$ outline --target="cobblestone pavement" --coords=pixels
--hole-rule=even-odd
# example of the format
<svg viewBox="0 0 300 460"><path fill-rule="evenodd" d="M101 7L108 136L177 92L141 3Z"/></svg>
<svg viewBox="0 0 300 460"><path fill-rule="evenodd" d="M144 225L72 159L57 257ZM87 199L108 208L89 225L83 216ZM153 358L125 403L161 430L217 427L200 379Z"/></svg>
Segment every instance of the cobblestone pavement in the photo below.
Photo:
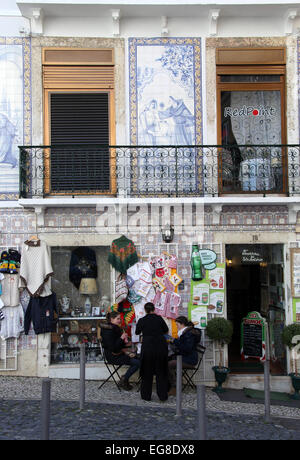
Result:
<svg viewBox="0 0 300 460"><path fill-rule="evenodd" d="M113 384L106 384L101 391L97 390L100 382L86 381L86 403L83 411L79 410L79 380L52 379L51 384L51 420L50 439L85 440L89 439L122 440L197 440L196 428L197 422L196 395L193 391L183 394L183 417L176 417L176 398L171 396L167 402L162 403L158 400L154 389L152 402L141 401L139 393L135 389L130 392L119 392ZM257 439L300 440L300 409L296 408L277 406L271 407L272 423L264 423L264 404L250 404L221 401L215 393L207 388L206 401L208 432L208 439ZM37 378L0 377L0 440L40 439L41 431L40 403L42 380Z"/></svg>

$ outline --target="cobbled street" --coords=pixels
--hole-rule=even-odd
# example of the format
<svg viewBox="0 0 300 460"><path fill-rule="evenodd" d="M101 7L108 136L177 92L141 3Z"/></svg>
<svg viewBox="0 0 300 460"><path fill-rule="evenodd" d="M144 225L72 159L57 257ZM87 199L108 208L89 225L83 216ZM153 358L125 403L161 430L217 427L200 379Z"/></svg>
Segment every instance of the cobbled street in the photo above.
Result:
<svg viewBox="0 0 300 460"><path fill-rule="evenodd" d="M123 440L188 440L193 441L197 439L197 426L196 393L191 391L183 394L182 417L176 417L176 398L171 396L165 404L158 401L154 388L152 402L143 402L135 388L130 392L119 392L112 384L106 384L103 390L98 390L99 382L86 381L86 402L83 410L79 411L79 380L51 380L51 407L50 440L109 440L117 442ZM268 424L264 420L264 404L222 402L217 395L207 388L206 393L207 423L207 439L212 440L300 440L300 409L296 407L271 406L272 421ZM0 377L0 440L41 440L41 379L33 378Z"/></svg>

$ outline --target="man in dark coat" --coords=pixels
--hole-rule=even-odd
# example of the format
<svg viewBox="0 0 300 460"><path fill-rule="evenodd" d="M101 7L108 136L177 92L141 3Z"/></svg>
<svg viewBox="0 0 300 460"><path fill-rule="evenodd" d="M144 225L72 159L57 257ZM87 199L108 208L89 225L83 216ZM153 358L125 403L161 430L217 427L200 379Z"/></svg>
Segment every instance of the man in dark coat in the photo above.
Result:
<svg viewBox="0 0 300 460"><path fill-rule="evenodd" d="M143 400L151 401L153 377L156 374L156 383L157 395L161 401L167 400L168 396L168 346L164 334L168 333L168 327L162 317L155 314L154 312L155 308L153 303L145 303L146 316L139 320L136 327L136 334L142 334L141 366L140 371L142 381L141 382L141 396Z"/></svg>

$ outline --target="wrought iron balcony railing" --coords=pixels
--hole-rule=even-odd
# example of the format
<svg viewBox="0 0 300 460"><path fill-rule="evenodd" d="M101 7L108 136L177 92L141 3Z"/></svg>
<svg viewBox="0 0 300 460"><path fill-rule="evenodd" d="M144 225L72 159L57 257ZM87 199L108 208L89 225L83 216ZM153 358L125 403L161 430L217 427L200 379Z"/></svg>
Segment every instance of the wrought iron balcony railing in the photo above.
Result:
<svg viewBox="0 0 300 460"><path fill-rule="evenodd" d="M262 146L250 145L209 146L122 146L73 145L59 145L55 146L20 146L20 198L44 197L52 195L96 195L137 197L150 196L156 197L163 196L170 197L193 196L215 196L225 194L281 194L294 195L300 193L299 172L299 161L300 145L266 145Z"/></svg>

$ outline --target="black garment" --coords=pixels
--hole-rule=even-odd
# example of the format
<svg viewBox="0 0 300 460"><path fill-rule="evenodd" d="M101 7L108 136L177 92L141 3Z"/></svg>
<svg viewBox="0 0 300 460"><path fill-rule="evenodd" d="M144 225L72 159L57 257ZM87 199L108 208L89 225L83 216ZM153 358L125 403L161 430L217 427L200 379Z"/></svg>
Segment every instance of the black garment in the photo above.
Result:
<svg viewBox="0 0 300 460"><path fill-rule="evenodd" d="M69 277L70 281L74 284L77 289L79 289L80 283L82 278L97 278L97 267L96 256L95 251L88 247L79 247L72 251L70 263L69 273Z"/></svg>
<svg viewBox="0 0 300 460"><path fill-rule="evenodd" d="M126 365L130 366L125 375L125 379L128 380L131 375L138 370L139 366L139 361L135 358L131 358L122 351L122 350L126 345L122 338L121 340L122 331L120 327L116 325L110 323L108 324L103 324L101 327L101 331L102 343L107 361L112 364L119 365Z"/></svg>
<svg viewBox="0 0 300 460"><path fill-rule="evenodd" d="M193 327L187 327L181 335L179 339L174 339L173 343L176 348L176 353L182 355L182 362L188 364L192 365L196 365L198 361L198 355L196 347L199 343L201 339L201 330Z"/></svg>
<svg viewBox="0 0 300 460"><path fill-rule="evenodd" d="M24 327L25 335L28 335L29 329L32 320L35 334L38 334L50 332L55 332L58 314L58 307L56 298L56 294L54 292L50 295L45 297L31 297L25 314Z"/></svg>
<svg viewBox="0 0 300 460"><path fill-rule="evenodd" d="M163 401L168 398L168 348L166 340L164 336L168 331L168 327L162 317L152 313L140 319L137 324L136 329L136 334L143 334L141 354L141 368L140 372L142 380L141 385L141 397L145 400L151 400L153 379L153 376L156 375L156 385L158 397Z"/></svg>

